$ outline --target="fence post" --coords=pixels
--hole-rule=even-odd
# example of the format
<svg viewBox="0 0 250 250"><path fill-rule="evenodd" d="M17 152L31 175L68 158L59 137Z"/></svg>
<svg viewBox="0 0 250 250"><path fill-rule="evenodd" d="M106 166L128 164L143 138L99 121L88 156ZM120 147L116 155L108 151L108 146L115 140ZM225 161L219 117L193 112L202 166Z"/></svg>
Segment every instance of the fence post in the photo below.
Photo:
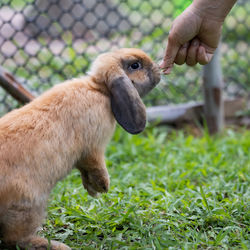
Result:
<svg viewBox="0 0 250 250"><path fill-rule="evenodd" d="M10 73L2 67L0 65L0 86L4 88L10 95L23 104L27 103L31 101L36 97L28 91L28 90L24 88L20 82Z"/></svg>
<svg viewBox="0 0 250 250"><path fill-rule="evenodd" d="M208 129L210 134L214 134L221 131L224 126L224 113L223 90L223 79L221 66L220 61L220 45L216 50L213 58L210 63L204 66L203 73L203 77L204 99L204 108L205 118L207 123Z"/></svg>

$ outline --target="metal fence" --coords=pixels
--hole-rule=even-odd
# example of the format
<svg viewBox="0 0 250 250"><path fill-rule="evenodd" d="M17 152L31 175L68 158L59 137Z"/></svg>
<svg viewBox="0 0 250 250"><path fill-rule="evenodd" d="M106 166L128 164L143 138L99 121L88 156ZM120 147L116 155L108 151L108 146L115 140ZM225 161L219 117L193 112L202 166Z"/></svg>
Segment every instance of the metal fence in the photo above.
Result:
<svg viewBox="0 0 250 250"><path fill-rule="evenodd" d="M0 65L7 69L20 79L29 90L38 95L53 85L64 80L84 74L95 57L102 52L121 47L138 47L143 49L156 61L160 61L163 56L169 29L174 18L182 12L192 1L187 0L79 0L0 0ZM250 52L249 48L250 38L250 2L246 0L239 1L224 24L222 48L222 67L224 72L225 94L230 96L243 95L250 91L250 69L249 64ZM201 84L202 86L201 66L190 67L184 66L176 66L171 76L163 77L159 85L145 100L147 105L188 102L202 99ZM19 105L10 95L0 88L0 115Z"/></svg>

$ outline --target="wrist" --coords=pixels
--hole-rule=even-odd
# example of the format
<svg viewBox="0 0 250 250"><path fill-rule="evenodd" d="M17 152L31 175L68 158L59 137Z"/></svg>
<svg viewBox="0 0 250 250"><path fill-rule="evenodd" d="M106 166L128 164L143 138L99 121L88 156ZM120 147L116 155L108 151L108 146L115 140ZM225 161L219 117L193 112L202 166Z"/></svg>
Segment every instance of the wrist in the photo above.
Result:
<svg viewBox="0 0 250 250"><path fill-rule="evenodd" d="M194 0L192 4L191 3L191 7L195 13L199 15L203 18L209 18L216 21L223 22L226 17L230 11L237 0Z"/></svg>

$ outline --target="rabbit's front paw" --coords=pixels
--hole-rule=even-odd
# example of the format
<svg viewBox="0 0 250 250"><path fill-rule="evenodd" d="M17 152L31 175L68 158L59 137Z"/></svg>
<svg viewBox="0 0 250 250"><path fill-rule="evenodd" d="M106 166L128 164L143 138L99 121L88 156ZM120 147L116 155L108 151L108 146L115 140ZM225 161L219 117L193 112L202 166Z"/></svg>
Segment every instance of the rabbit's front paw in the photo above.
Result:
<svg viewBox="0 0 250 250"><path fill-rule="evenodd" d="M95 169L95 170L81 171L82 175L82 180L84 188L86 189L91 196L96 197L98 196L98 193L103 193L108 191L109 187L109 183L110 183L108 174L106 170L102 170Z"/></svg>

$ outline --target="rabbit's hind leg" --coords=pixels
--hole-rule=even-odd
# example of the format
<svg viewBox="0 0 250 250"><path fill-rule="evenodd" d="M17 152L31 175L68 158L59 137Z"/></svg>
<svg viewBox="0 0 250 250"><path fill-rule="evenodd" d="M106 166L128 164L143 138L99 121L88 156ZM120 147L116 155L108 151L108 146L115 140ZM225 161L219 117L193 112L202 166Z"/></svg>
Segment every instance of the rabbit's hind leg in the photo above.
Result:
<svg viewBox="0 0 250 250"><path fill-rule="evenodd" d="M27 200L22 202L17 202L11 205L10 206L1 217L1 233L3 240L5 244L14 245L18 244L36 233L37 229L41 224L44 217L43 216L44 210L40 207L37 206L33 207Z"/></svg>
<svg viewBox="0 0 250 250"><path fill-rule="evenodd" d="M24 205L22 206L12 206L6 213L2 219L2 234L4 243L10 246L14 246L18 245L21 249L38 250L45 250L49 249L54 250L69 250L69 247L61 243L54 241L48 242L48 240L44 238L36 236L36 232L39 226L41 226L44 215L44 206L39 206L29 207Z"/></svg>
<svg viewBox="0 0 250 250"><path fill-rule="evenodd" d="M41 237L36 236L32 236L23 241L18 244L21 249L36 250L48 250L46 249L55 250L70 250L71 248L64 244L56 241L52 240L50 242L46 239Z"/></svg>

